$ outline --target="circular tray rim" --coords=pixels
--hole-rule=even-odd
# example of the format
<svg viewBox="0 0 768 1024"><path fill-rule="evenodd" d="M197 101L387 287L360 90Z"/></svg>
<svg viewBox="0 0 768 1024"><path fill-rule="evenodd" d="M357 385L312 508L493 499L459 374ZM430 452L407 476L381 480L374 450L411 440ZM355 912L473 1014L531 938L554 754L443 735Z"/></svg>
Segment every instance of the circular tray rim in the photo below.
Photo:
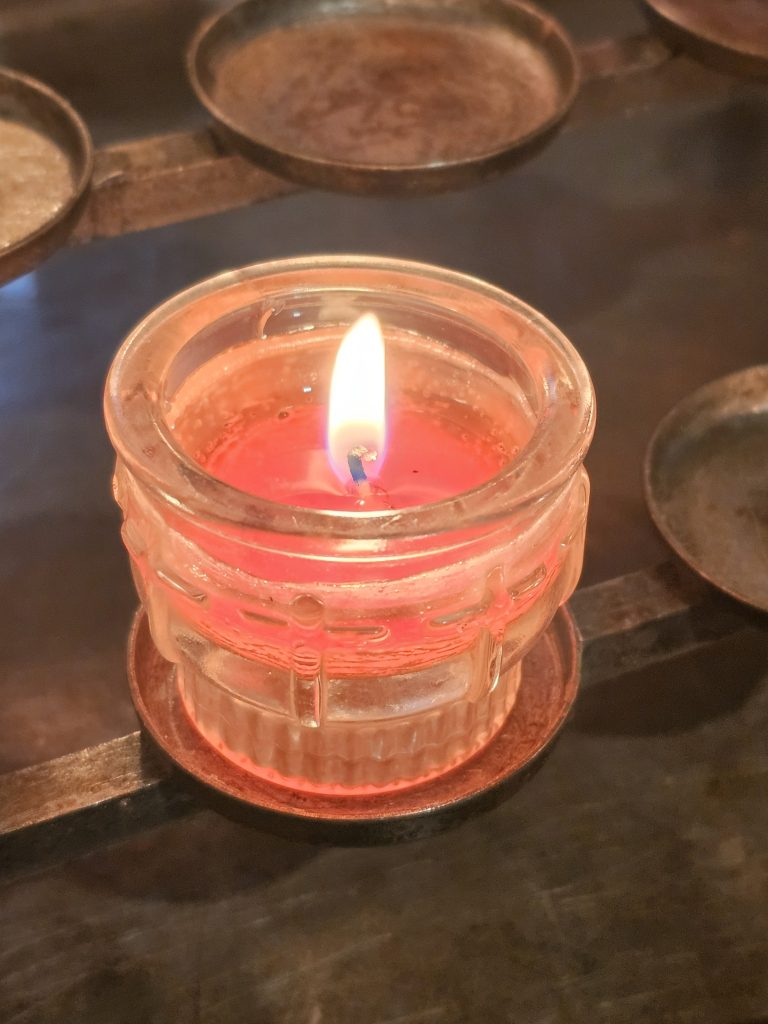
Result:
<svg viewBox="0 0 768 1024"><path fill-rule="evenodd" d="M704 63L733 74L761 77L768 76L768 52L764 49L746 49L717 36L702 32L682 18L676 17L667 11L662 9L660 0L641 0L654 27L674 45L685 50Z"/></svg>
<svg viewBox="0 0 768 1024"><path fill-rule="evenodd" d="M458 188L498 173L542 148L561 126L573 106L581 85L581 67L576 46L563 26L555 17L527 0L498 0L504 7L518 10L536 19L541 27L539 46L561 47L569 62L569 81L556 111L526 134L487 152L436 164L422 163L389 165L351 162L297 152L266 142L243 128L214 99L203 83L202 52L209 37L225 20L234 18L241 9L263 7L263 0L241 0L234 5L205 19L192 37L186 52L186 67L189 82L199 102L207 110L227 139L248 156L271 172L304 186L326 188L338 191L374 195L420 194Z"/></svg>
<svg viewBox="0 0 768 1024"><path fill-rule="evenodd" d="M666 505L659 498L654 487L653 476L660 459L659 452L671 434L680 424L684 426L687 418L703 399L712 394L717 394L756 373L764 373L768 380L768 364L758 364L712 380L686 396L665 414L656 427L647 445L643 467L643 483L646 503L655 526L672 549L694 572L720 590L739 601L762 611L768 611L768 603L757 600L749 593L738 589L703 567L671 527L665 512Z"/></svg>
<svg viewBox="0 0 768 1024"><path fill-rule="evenodd" d="M90 133L82 117L66 99L48 85L26 74L0 65L0 94L10 85L16 97L25 91L34 92L39 99L67 123L68 128L73 132L81 151L67 150L66 154L75 168L76 178L67 200L50 218L0 252L0 284L32 270L63 244L76 223L91 184L94 166L94 149Z"/></svg>
<svg viewBox="0 0 768 1024"><path fill-rule="evenodd" d="M398 841L438 832L498 802L531 776L556 739L571 712L580 682L580 637L570 612L563 607L524 661L519 696L505 724L488 745L463 764L430 781L403 790L372 796L339 797L301 792L261 779L225 758L196 731L184 712L175 682L173 665L163 660L151 639L145 610L138 609L129 638L128 671L132 700L145 731L174 765L199 786L204 797L218 799L222 812L269 829L315 839L365 844ZM535 673L536 655L554 669L559 698L546 704L548 714L542 717L532 699L539 677ZM519 731L526 698L534 705L528 712L535 732L527 738L525 757L515 762L505 756L508 747L519 741Z"/></svg>

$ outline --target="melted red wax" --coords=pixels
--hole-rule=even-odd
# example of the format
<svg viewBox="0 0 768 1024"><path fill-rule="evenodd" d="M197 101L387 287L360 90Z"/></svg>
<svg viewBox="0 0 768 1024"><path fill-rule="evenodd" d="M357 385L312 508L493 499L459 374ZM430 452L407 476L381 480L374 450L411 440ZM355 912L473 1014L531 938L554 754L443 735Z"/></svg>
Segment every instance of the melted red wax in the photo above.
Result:
<svg viewBox="0 0 768 1024"><path fill-rule="evenodd" d="M341 481L330 464L325 445L326 408L321 405L298 407L269 419L242 419L234 422L200 459L210 474L246 492L289 505L336 510L399 508L432 502L475 488L495 475L513 454L485 437L463 434L456 428L431 419L415 410L404 409L391 415L387 448L382 458L365 466L372 494L358 488L350 481Z"/></svg>

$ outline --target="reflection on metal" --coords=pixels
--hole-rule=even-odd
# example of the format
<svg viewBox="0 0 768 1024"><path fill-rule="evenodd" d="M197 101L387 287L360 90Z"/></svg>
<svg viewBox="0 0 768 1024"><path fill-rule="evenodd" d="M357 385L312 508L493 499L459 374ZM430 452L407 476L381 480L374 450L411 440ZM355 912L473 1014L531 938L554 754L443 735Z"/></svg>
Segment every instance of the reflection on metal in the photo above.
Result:
<svg viewBox="0 0 768 1024"><path fill-rule="evenodd" d="M215 799L211 788L196 786L172 769L137 732L105 744L0 777L0 867L5 875L20 873L79 854L204 806ZM612 580L577 592L569 606L582 639L582 687L671 657L751 627L766 625L766 618L738 604L689 573L682 565L670 564ZM427 805L407 819L367 835L326 822L303 821L272 813L269 826L297 824L306 834L340 842L411 838L447 823ZM464 817L492 802L506 765L497 761L490 788L470 803L465 797L456 807L457 817ZM561 724L574 691L564 689L559 715L553 720L553 734ZM243 809L241 804L222 797L217 805L227 813Z"/></svg>
<svg viewBox="0 0 768 1024"><path fill-rule="evenodd" d="M653 34L639 33L625 38L604 40L579 47L578 52L582 81L586 83L599 82L604 79L620 79L657 70L671 59L672 53L665 43Z"/></svg>
<svg viewBox="0 0 768 1024"><path fill-rule="evenodd" d="M663 419L649 445L645 463L646 496L653 520L669 544L694 570L731 595L768 612L768 364L744 370L714 381L688 396Z"/></svg>

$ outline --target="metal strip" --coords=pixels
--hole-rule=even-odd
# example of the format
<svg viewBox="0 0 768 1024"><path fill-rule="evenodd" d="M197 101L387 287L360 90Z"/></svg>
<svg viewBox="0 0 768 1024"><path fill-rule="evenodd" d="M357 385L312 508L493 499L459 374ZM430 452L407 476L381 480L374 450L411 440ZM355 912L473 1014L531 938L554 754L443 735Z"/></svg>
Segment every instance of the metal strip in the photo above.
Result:
<svg viewBox="0 0 768 1024"><path fill-rule="evenodd" d="M582 686L587 686L682 654L753 626L765 626L768 620L758 612L737 602L713 587L678 562L669 562L578 590L569 603L583 640L582 665Z"/></svg>
<svg viewBox="0 0 768 1024"><path fill-rule="evenodd" d="M271 175L220 143L211 128L196 132L166 134L114 145L97 151L92 187L86 210L70 238L76 244L172 224L272 199L297 191L299 186Z"/></svg>
<svg viewBox="0 0 768 1024"><path fill-rule="evenodd" d="M139 731L97 746L0 776L0 874L12 877L74 857L180 816L195 808L196 802Z"/></svg>

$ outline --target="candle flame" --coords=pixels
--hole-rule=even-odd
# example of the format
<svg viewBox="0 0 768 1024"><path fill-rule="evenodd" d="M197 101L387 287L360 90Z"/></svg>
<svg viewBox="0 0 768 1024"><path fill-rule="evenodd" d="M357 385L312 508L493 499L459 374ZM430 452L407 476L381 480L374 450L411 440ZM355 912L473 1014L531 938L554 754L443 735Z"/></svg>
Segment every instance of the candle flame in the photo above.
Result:
<svg viewBox="0 0 768 1024"><path fill-rule="evenodd" d="M386 414L385 353L383 336L378 318L372 313L366 313L356 321L343 338L338 351L331 380L328 421L328 453L331 464L343 483L359 482L358 476L361 472L364 479L378 472L383 458L386 428Z"/></svg>

